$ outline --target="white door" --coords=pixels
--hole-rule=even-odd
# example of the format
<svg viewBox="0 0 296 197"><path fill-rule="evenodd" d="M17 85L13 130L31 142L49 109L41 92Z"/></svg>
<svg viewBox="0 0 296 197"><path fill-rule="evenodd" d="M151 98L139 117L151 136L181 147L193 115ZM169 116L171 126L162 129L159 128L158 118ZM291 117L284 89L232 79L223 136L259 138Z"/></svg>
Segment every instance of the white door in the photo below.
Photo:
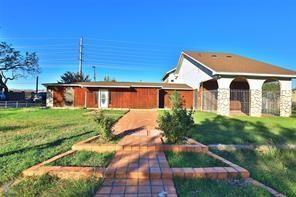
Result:
<svg viewBox="0 0 296 197"><path fill-rule="evenodd" d="M99 93L99 102L100 108L108 108L108 100L109 102L108 95L108 90L100 90Z"/></svg>

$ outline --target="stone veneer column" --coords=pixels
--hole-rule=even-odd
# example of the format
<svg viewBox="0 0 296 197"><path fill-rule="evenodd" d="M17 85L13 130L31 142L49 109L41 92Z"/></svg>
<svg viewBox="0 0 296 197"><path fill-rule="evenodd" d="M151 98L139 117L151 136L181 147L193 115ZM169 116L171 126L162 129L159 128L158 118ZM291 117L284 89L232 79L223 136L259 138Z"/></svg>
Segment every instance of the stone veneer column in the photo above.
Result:
<svg viewBox="0 0 296 197"><path fill-rule="evenodd" d="M46 101L46 106L49 107L53 107L53 90L52 90L48 88L47 87Z"/></svg>
<svg viewBox="0 0 296 197"><path fill-rule="evenodd" d="M251 89L250 92L250 110L249 115L251 116L255 116L260 117L262 113L262 89Z"/></svg>
<svg viewBox="0 0 296 197"><path fill-rule="evenodd" d="M218 92L217 105L217 113L220 115L229 115L230 109L230 89L228 88L218 88Z"/></svg>
<svg viewBox="0 0 296 197"><path fill-rule="evenodd" d="M292 90L283 90L281 91L280 100L280 116L285 117L289 117L291 115L292 111Z"/></svg>
<svg viewBox="0 0 296 197"><path fill-rule="evenodd" d="M287 117L289 117L291 115L292 111L292 81L290 80L280 80L281 89L280 98L280 116Z"/></svg>
<svg viewBox="0 0 296 197"><path fill-rule="evenodd" d="M234 78L222 78L224 77L217 79L218 87L217 107L217 113L220 115L229 115L230 111L230 85L231 83Z"/></svg>
<svg viewBox="0 0 296 197"><path fill-rule="evenodd" d="M250 91L250 99L249 104L250 108L249 115L251 116L255 116L260 117L262 114L262 87L264 83L265 79L247 79L248 83L249 83Z"/></svg>

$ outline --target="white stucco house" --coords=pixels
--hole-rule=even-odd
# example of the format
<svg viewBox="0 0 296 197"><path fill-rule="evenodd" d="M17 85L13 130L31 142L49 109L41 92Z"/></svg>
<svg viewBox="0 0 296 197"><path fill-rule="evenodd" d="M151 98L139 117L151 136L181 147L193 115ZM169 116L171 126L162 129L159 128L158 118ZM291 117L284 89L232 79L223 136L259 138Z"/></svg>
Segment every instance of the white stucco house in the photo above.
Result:
<svg viewBox="0 0 296 197"><path fill-rule="evenodd" d="M268 114L284 116L286 117L291 115L292 95L292 78L296 78L296 72L294 71L278 67L273 65L237 55L224 53L182 52L179 59L176 67L165 74L162 80L169 83L184 83L195 89L195 99L196 107L204 111L213 111L223 115L227 115L237 113L241 113L253 116L260 116L263 114Z"/></svg>

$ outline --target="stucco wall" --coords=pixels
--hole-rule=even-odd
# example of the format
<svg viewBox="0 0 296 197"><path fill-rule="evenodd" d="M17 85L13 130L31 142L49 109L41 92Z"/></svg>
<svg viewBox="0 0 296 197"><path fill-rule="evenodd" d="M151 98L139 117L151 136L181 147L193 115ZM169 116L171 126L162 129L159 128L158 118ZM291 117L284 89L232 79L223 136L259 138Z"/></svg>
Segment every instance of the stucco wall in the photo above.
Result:
<svg viewBox="0 0 296 197"><path fill-rule="evenodd" d="M212 79L212 77L208 74L202 70L202 66L196 63L194 65L193 62L185 58L182 58L180 64L181 64L180 69L178 72L178 76L176 80L175 79L175 83L184 83L190 86L194 89L198 89L200 87L200 83L204 81L206 81Z"/></svg>

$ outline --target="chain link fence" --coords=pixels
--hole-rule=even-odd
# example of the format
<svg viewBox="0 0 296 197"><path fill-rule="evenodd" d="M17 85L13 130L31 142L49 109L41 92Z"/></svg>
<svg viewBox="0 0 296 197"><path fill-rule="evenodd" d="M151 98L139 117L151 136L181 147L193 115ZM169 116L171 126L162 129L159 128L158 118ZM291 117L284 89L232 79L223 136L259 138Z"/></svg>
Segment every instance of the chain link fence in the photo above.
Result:
<svg viewBox="0 0 296 197"><path fill-rule="evenodd" d="M42 107L46 106L45 103L35 103L23 101L0 101L0 108L18 108L35 107Z"/></svg>

